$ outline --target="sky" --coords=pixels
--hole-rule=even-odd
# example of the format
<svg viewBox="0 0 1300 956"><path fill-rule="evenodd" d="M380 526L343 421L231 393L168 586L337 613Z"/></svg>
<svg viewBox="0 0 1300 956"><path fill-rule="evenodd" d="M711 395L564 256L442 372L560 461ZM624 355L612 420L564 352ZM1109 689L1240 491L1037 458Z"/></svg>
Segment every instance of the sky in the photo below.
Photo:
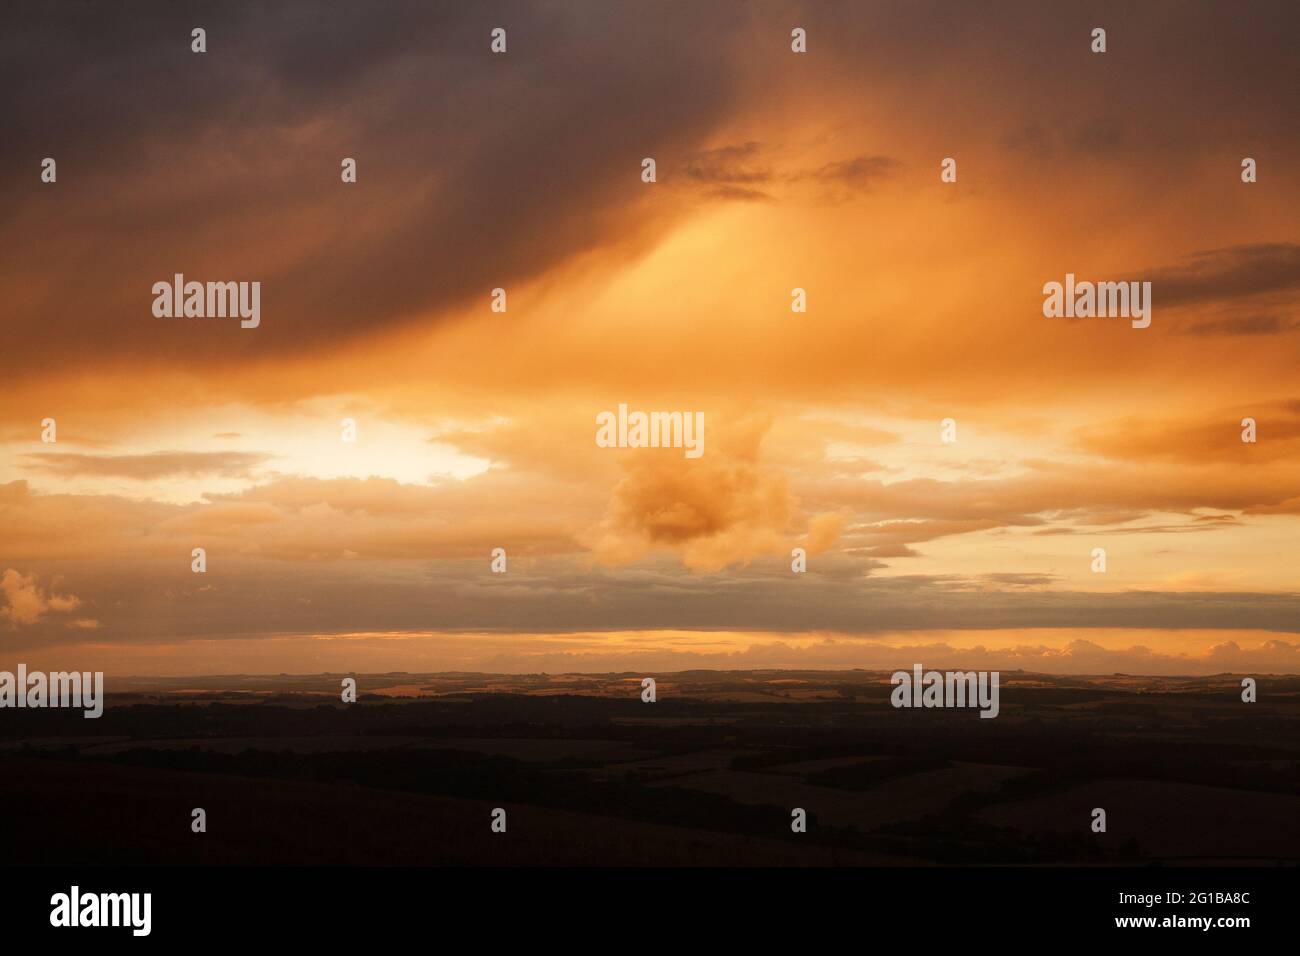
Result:
<svg viewBox="0 0 1300 956"><path fill-rule="evenodd" d="M479 670L519 672L710 668L980 666L1068 674L1300 673L1300 199L1295 102L1300 11L1293 3L569 3L191 4L18 4L0 38L0 289L0 663L144 674ZM1150 328L1119 318L1045 318L1043 285L1066 278L1152 283ZM261 320L155 317L152 286L179 273L194 281L260 281ZM619 408L704 413L704 449L599 447L596 416ZM206 29L206 53L191 52L192 28ZM1106 29L1107 52L1091 52L1093 28ZM491 52L494 27L506 29L507 52ZM41 182L43 158L57 160L56 182ZM356 183L341 181L342 159L356 159ZM940 181L943 159L956 159L956 182ZM794 28L806 30L807 53L791 51Z"/></svg>

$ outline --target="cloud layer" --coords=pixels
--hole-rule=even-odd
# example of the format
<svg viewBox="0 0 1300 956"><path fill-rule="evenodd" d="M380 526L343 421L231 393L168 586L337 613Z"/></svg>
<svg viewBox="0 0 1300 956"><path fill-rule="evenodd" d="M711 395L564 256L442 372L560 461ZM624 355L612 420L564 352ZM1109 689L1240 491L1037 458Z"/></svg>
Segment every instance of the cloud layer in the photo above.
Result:
<svg viewBox="0 0 1300 956"><path fill-rule="evenodd" d="M210 641L280 671L318 654L526 668L630 659L705 665L873 666L888 645L1050 669L1294 667L1300 510L1300 195L1294 187L1294 3L1255 2L1248 18L1226 5L897 3L430 4L413 0L368 7L308 4L21 4L0 40L0 100L9 123L0 175L5 400L0 404L0 641L6 651L108 655L117 670L200 663ZM1064 276L1153 282L1153 325L1044 319L1040 289ZM593 416L621 404L704 413L706 456L595 446ZM262 282L262 324L153 317L150 288L173 277ZM504 24L510 50L492 55L488 31ZM1095 24L1108 28L1109 52L1088 51ZM193 26L207 29L208 53L189 52ZM789 51L794 25L807 29L808 54ZM507 574L489 571L492 548L509 553ZM57 183L39 182L45 156L58 159ZM1259 182L1240 182L1245 156L1258 161ZM957 182L939 182L944 157L957 160ZM357 183L340 182L343 158L357 160ZM189 570L194 547L209 555L204 576ZM641 182L642 158L656 158L657 182ZM791 572L793 549L807 551L808 573ZM507 312L489 308L496 287L508 290ZM41 441L45 419L58 420L58 442ZM805 290L808 312L791 312L792 290Z"/></svg>

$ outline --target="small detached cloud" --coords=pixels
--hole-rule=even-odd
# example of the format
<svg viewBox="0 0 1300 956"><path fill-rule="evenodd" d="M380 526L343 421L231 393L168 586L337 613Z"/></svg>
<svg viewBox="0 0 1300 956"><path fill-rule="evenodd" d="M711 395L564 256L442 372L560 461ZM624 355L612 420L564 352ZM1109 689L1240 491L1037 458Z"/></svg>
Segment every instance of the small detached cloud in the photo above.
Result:
<svg viewBox="0 0 1300 956"><path fill-rule="evenodd" d="M35 624L49 615L70 612L81 606L81 601L77 596L55 594L40 587L35 576L25 576L15 569L5 569L0 581L0 590L6 602L6 606L0 608L0 616L17 626Z"/></svg>

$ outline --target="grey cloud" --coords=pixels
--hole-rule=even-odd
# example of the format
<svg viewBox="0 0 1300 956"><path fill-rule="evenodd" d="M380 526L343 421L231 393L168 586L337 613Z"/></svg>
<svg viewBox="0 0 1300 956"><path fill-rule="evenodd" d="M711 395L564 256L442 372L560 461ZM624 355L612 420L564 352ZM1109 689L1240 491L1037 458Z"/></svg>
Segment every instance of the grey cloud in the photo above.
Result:
<svg viewBox="0 0 1300 956"><path fill-rule="evenodd" d="M710 197L727 199L774 199L772 191L806 183L858 192L866 191L901 168L899 160L883 155L861 155L826 163L812 169L782 166L771 147L755 141L708 149L692 155L686 162L685 173L692 180L706 186Z"/></svg>
<svg viewBox="0 0 1300 956"><path fill-rule="evenodd" d="M1196 323L1184 329L1187 334L1203 336L1223 335L1228 336L1242 336L1273 335L1293 331L1300 327L1300 320L1293 319L1274 313L1251 313L1240 315L1232 315Z"/></svg>
<svg viewBox="0 0 1300 956"><path fill-rule="evenodd" d="M885 578L822 572L850 562L828 554L819 559L818 574L792 576L785 561L760 561L741 572L698 576L664 563L611 572L587 568L582 561L561 557L512 565L507 579L489 574L483 559L419 562L339 561L305 566L222 553L219 576L209 571L206 591L198 591L186 561L125 561L110 565L65 560L57 565L62 587L99 609L97 639L124 643L342 633L427 632L569 633L610 630L748 630L764 632L872 634L885 632L1011 628L1158 628L1267 630L1300 634L1300 594L1137 591L1097 594L1004 584L992 588L966 577L915 575ZM23 633L34 643L69 643L79 636L42 621ZM18 569L45 580L57 569L39 562ZM1012 580L1039 587L1033 575Z"/></svg>
<svg viewBox="0 0 1300 956"><path fill-rule="evenodd" d="M1167 306L1189 305L1247 298L1271 293L1293 295L1300 292L1300 243L1261 243L1236 246L1196 253L1178 265L1157 270L1149 274L1155 300ZM1262 331L1257 318L1243 317L1244 326L1235 334L1247 334L1251 331Z"/></svg>
<svg viewBox="0 0 1300 956"><path fill-rule="evenodd" d="M771 170L758 164L762 148L761 144L751 141L742 144L726 146L702 151L690 157L685 166L686 175L692 179L707 184L749 185L753 186L770 182L773 177Z"/></svg>

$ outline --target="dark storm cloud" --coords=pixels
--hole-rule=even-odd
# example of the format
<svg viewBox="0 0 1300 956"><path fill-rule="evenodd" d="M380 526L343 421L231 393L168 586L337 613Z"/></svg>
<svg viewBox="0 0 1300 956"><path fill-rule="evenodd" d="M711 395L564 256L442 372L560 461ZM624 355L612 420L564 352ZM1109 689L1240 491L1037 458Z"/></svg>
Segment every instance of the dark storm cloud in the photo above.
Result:
<svg viewBox="0 0 1300 956"><path fill-rule="evenodd" d="M0 238L13 253L0 262L0 282L15 289L6 326L21 348L5 350L5 365L35 373L68 360L102 360L141 350L199 361L318 346L487 296L492 287L525 281L579 252L655 226L656 216L629 213L648 195L639 175L642 156L668 160L691 151L729 109L735 92L720 39L738 13L720 5L656 4L653 14L637 6L599 3L486 4L413 2L385 4L72 4L24 5L10 15L0 47L0 112L8 117L0 201L14 212ZM154 319L150 286L178 272L194 280L260 280L266 322L241 336L223 322ZM39 163L47 155L58 160L58 184L39 184ZM490 29L508 28L508 54L489 52ZM358 160L358 184L340 183L341 158ZM190 52L190 29L207 29L208 53Z"/></svg>
<svg viewBox="0 0 1300 956"><path fill-rule="evenodd" d="M764 168L689 165L739 111L759 107L771 82L790 82L789 24L807 26L811 48L800 74L815 110L827 93L881 92L933 115L934 123L1035 131L1030 140L1075 145L1073 162L1119 152L1186 159L1206 149L1205 116L1214 116L1217 137L1254 143L1263 157L1296 137L1273 118L1293 113L1297 5L1287 2L1254 2L1247 25L1232 5L959 3L483 3L410 1L382 3L21 3L9 6L0 43L0 114L6 118L1 178L0 281L8 291L2 371L36 376L70 364L149 358L195 363L312 350L485 300L490 289L533 279L577 253L666 229L676 211L638 176L642 156L705 182L718 198L762 199ZM255 333L216 321L153 319L150 286L179 272L194 280L261 280L265 321ZM881 141L811 173L860 191L893 169L889 133ZM1103 59L1087 52L1087 32L1099 21L1109 28L1111 49ZM509 53L491 55L488 32L499 24L509 30ZM60 163L57 185L39 184L39 162L48 155ZM359 183L338 181L344 156L358 160ZM190 52L190 29L207 29L208 53Z"/></svg>

